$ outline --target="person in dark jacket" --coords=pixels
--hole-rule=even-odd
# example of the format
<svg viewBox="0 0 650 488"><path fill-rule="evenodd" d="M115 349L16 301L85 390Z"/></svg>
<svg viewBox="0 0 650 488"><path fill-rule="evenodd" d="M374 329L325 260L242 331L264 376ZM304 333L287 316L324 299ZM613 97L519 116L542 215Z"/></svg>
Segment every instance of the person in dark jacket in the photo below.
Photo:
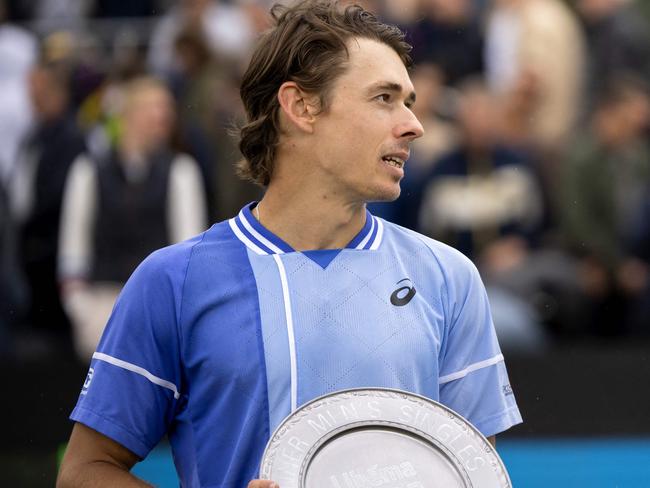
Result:
<svg viewBox="0 0 650 488"><path fill-rule="evenodd" d="M69 109L70 96L68 66L42 61L31 72L29 78L29 89L35 116L35 124L20 150L11 186L13 211L17 223L19 262L25 274L31 296L25 323L38 330L67 335L69 331L69 323L60 302L56 277L56 263L58 248L59 224L63 191L68 172L74 160L84 149L84 139Z"/></svg>

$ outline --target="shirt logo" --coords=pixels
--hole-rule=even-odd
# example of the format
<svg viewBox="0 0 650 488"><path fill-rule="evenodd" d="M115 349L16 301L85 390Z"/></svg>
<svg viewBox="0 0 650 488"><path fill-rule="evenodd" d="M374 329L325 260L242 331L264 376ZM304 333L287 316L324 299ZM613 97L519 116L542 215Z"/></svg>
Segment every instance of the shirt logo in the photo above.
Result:
<svg viewBox="0 0 650 488"><path fill-rule="evenodd" d="M90 366L86 379L82 388L81 394L84 395L86 394L94 375L94 369Z"/></svg>
<svg viewBox="0 0 650 488"><path fill-rule="evenodd" d="M395 306L404 306L409 303L416 294L416 290L409 278L405 278L397 282L398 286L400 283L409 282L402 286L397 289L391 294L390 299L391 303Z"/></svg>

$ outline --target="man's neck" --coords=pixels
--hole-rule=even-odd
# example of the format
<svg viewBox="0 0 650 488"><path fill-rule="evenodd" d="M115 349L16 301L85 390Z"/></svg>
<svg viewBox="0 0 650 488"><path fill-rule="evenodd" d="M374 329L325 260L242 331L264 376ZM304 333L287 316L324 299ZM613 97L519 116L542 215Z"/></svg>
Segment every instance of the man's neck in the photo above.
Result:
<svg viewBox="0 0 650 488"><path fill-rule="evenodd" d="M320 191L298 190L292 192L283 190L278 186L271 184L254 214L262 225L289 244L292 248L300 251L343 248L358 234L365 224L365 203L346 204L337 198Z"/></svg>

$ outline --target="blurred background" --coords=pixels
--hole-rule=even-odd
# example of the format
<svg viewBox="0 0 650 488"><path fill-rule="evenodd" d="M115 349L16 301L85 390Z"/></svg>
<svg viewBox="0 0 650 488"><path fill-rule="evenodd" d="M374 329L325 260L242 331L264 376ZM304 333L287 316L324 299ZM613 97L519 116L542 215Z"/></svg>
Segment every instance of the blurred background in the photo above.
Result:
<svg viewBox="0 0 650 488"><path fill-rule="evenodd" d="M498 446L516 487L650 487L650 0L375 0L359 2L383 19L401 26L414 46L412 78L419 98L414 110L427 131L414 145L398 201L371 205L372 212L454 246L475 261L487 286L496 326L525 423L499 437ZM153 250L196 234L261 195L259 189L235 177L234 164L240 156L229 132L243 118L237 87L258 33L268 27L269 0L0 0L0 367L1 401L0 482L4 486L53 486L59 459L72 426L67 419L83 384L88 363L116 295L136 264ZM159 486L178 486L165 442L135 471Z"/></svg>

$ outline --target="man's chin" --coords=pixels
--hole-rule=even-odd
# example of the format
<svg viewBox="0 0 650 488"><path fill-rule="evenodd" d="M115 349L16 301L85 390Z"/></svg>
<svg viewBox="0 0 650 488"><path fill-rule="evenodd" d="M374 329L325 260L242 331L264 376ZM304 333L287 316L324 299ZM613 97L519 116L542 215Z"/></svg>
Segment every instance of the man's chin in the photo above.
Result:
<svg viewBox="0 0 650 488"><path fill-rule="evenodd" d="M379 192L367 201L367 203L383 203L392 202L398 199L401 193L399 185L396 189L384 190Z"/></svg>

